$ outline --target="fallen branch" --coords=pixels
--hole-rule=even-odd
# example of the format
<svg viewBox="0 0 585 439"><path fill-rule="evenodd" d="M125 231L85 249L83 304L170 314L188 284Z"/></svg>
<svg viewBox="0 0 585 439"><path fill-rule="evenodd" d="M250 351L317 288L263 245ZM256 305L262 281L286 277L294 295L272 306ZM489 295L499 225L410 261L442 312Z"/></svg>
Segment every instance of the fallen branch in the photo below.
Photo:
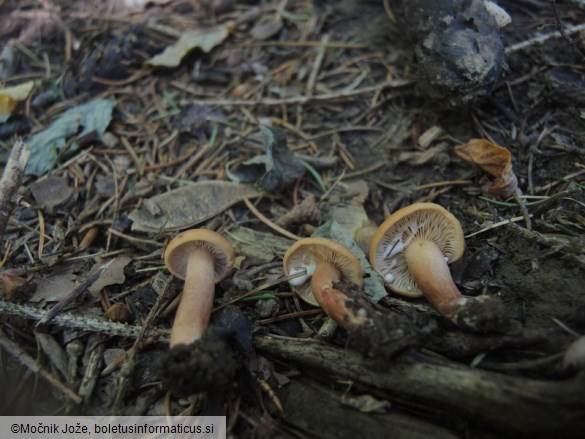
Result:
<svg viewBox="0 0 585 439"><path fill-rule="evenodd" d="M446 411L508 434L512 432L542 436L568 437L580 431L585 431L585 372L564 381L545 381L516 377L472 368L445 360L439 360L424 354L411 352L383 365L353 352L336 348L319 343L257 335L253 340L257 348L283 359L296 362L312 369L319 369L329 375L338 376L379 389L383 389L402 401L409 401L419 408L423 405L435 410L438 406Z"/></svg>

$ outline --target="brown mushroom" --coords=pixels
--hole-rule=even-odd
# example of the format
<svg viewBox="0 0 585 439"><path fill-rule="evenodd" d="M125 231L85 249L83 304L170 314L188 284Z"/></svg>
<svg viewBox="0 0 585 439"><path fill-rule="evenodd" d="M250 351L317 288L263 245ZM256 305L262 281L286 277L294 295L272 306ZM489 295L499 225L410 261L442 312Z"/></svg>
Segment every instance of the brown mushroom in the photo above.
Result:
<svg viewBox="0 0 585 439"><path fill-rule="evenodd" d="M364 323L368 319L362 310L351 306L351 299L336 287L340 283L360 287L364 285L359 261L351 251L341 244L329 239L318 237L312 237L299 240L289 248L284 257L283 264L285 275L300 274L300 276L289 281L294 290L301 293L306 301L311 303L312 299L334 320L346 329L351 330Z"/></svg>
<svg viewBox="0 0 585 439"><path fill-rule="evenodd" d="M216 232L204 229L194 229L183 232L169 242L164 252L164 261L169 271L174 275L185 280L183 291L171 332L170 343L171 347L181 344L190 344L201 338L209 323L213 301L214 291L214 284L225 278L230 272L233 266L234 256L234 251L229 242Z"/></svg>
<svg viewBox="0 0 585 439"><path fill-rule="evenodd" d="M464 238L462 229L458 220L444 208L434 203L418 203L400 209L385 220L372 239L370 250L370 261L374 269L383 277L386 284L393 292L410 297L420 297L424 295L439 313L461 327L477 331L489 331L506 332L516 327L516 323L496 295L486 295L475 297L464 297L453 281L447 264L460 258L464 250Z"/></svg>

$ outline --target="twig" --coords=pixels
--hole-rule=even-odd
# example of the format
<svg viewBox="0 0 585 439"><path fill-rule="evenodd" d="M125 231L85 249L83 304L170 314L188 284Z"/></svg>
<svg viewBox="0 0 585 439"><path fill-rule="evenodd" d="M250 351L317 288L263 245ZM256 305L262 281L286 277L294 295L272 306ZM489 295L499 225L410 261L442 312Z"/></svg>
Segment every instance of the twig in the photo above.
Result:
<svg viewBox="0 0 585 439"><path fill-rule="evenodd" d="M281 99L267 98L251 100L223 99L203 99L199 102L204 105L215 106L276 106L302 104L352 99L366 93L378 92L388 88L398 88L411 85L414 81L398 79L398 80L388 81L381 84L365 87L359 89L347 91L325 93L323 94L311 96L297 96ZM171 82L172 85L188 93L198 96L201 94L177 82Z"/></svg>
<svg viewBox="0 0 585 439"><path fill-rule="evenodd" d="M322 44L318 49L317 55L315 58L312 69L307 82L305 91L307 96L312 96L317 78L318 75L321 68L326 51L326 47L325 46L329 40L329 35L324 35L321 39Z"/></svg>
<svg viewBox="0 0 585 439"><path fill-rule="evenodd" d="M103 265L87 278L66 297L59 302L52 308L47 313L36 325L37 328L48 323L52 319L61 311L78 297L96 281L100 278L100 277L109 267L112 263L114 258Z"/></svg>
<svg viewBox="0 0 585 439"><path fill-rule="evenodd" d="M517 51L522 50L536 44L541 44L551 39L558 38L562 37L561 33L557 30L556 31L544 34L539 34L534 37L512 45L507 47L505 50L505 54L508 55ZM581 23L583 24L573 26L569 26L563 31L568 38L568 36L585 30L585 23Z"/></svg>
<svg viewBox="0 0 585 439"><path fill-rule="evenodd" d="M238 48L259 47L320 47L338 49L364 49L368 47L366 44L358 43L334 42L325 42L321 41L260 41L244 44L234 45L234 49Z"/></svg>
<svg viewBox="0 0 585 439"><path fill-rule="evenodd" d="M553 0L552 4L555 17L555 20L557 24L558 30L561 35L569 44L573 46L583 59L585 59L585 53L578 45L576 41L571 38L565 31L563 25L558 9L556 0Z"/></svg>
<svg viewBox="0 0 585 439"><path fill-rule="evenodd" d="M251 202L248 198L244 198L244 201L249 210L261 221L270 228L287 237L294 240L300 240L300 237L288 231L277 225L269 219L262 214Z"/></svg>
<svg viewBox="0 0 585 439"><path fill-rule="evenodd" d="M0 244L2 241L3 235L7 225L13 207L12 198L19 188L24 172L30 156L30 149L27 144L19 139L13 146L1 179L0 180Z"/></svg>
<svg viewBox="0 0 585 439"><path fill-rule="evenodd" d="M519 189L516 189L516 190L513 195L513 197L519 207L523 217L524 217L525 222L527 230L531 230L531 224L530 215L526 206L526 200L521 199L520 197L521 193Z"/></svg>
<svg viewBox="0 0 585 439"><path fill-rule="evenodd" d="M7 352L17 358L20 362L34 373L38 374L43 378L51 385L77 404L82 403L82 398L58 379L57 377L37 363L34 358L33 358L15 343L0 329L0 346Z"/></svg>
<svg viewBox="0 0 585 439"><path fill-rule="evenodd" d="M390 21L391 22L395 24L397 21L396 17L393 11L389 2L389 0L384 0L383 4L387 16Z"/></svg>
<svg viewBox="0 0 585 439"><path fill-rule="evenodd" d="M468 238L500 227L511 223L523 220L527 221L525 220L527 219L523 216L518 216L520 217L515 217L501 221L484 228L472 233L465 236L465 238ZM532 217L532 214L529 214L528 217Z"/></svg>
<svg viewBox="0 0 585 439"><path fill-rule="evenodd" d="M124 324L106 320L66 312L55 316L51 320L51 324L65 328L90 332L100 333L112 336L118 336L128 338L137 338L143 327ZM26 305L17 304L0 300L0 315L10 315L38 321L44 318L48 312L44 310L39 309ZM166 331L159 330L147 331L147 336L153 336L162 337L166 336Z"/></svg>

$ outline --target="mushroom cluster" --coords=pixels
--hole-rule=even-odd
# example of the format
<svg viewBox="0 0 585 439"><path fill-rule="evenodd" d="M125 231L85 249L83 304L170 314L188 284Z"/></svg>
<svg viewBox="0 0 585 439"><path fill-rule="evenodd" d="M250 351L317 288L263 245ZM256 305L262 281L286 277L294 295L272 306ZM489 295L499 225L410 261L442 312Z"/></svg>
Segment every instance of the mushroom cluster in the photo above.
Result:
<svg viewBox="0 0 585 439"><path fill-rule="evenodd" d="M409 316L389 312L379 313L362 292L363 284L362 269L358 259L347 247L333 240L319 237L301 239L291 246L286 253L283 262L284 274L289 275L299 275L289 280L291 287L309 303L314 303L322 308L327 315L350 333L349 343L364 355L381 358L390 358L405 349L418 344L420 339L433 328L417 316Z"/></svg>
<svg viewBox="0 0 585 439"><path fill-rule="evenodd" d="M466 297L460 292L452 278L448 265L462 256L465 246L462 228L458 220L444 208L434 203L417 203L398 210L384 221L372 239L370 247L370 261L373 268L383 277L387 287L397 294L415 298L424 296L439 313L461 327L480 331L503 330L507 319L501 303L495 296Z"/></svg>

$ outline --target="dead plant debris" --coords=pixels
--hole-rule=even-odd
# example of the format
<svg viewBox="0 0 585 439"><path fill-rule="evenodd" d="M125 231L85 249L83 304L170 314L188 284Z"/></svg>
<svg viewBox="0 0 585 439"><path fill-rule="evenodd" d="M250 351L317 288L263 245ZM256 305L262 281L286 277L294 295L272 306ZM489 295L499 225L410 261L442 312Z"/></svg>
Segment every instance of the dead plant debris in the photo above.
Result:
<svg viewBox="0 0 585 439"><path fill-rule="evenodd" d="M52 0L0 1L0 162L4 165L0 188L0 414L226 414L232 437L381 437L392 429L412 437L470 437L490 435L577 437L585 428L583 337L585 330L585 193L583 68L582 64L584 2L499 1L511 20L501 31L506 66L485 99L454 108L420 93L430 87L404 31L403 0L357 1L126 1L88 2ZM462 295L495 298L518 323L513 330L471 334L438 315L423 299L401 298L388 290L366 257L372 233L395 210L422 200L445 206L461 223L466 239L466 253L448 268ZM217 284L209 336L222 348L199 349L205 359L180 354L171 358L173 373L161 375L160 359L168 352L169 334L182 286L163 266L163 248L177 233L195 225L220 232L235 249L235 273ZM359 258L365 287L351 289L355 312L367 310L369 329L352 333L331 324L320 309L300 300L288 284L308 270L283 276L282 257L296 240L315 235L335 239ZM186 369L196 363L199 380L188 392L184 387ZM460 157L480 165L490 176L484 175ZM229 366L227 375L213 365L221 361Z"/></svg>

